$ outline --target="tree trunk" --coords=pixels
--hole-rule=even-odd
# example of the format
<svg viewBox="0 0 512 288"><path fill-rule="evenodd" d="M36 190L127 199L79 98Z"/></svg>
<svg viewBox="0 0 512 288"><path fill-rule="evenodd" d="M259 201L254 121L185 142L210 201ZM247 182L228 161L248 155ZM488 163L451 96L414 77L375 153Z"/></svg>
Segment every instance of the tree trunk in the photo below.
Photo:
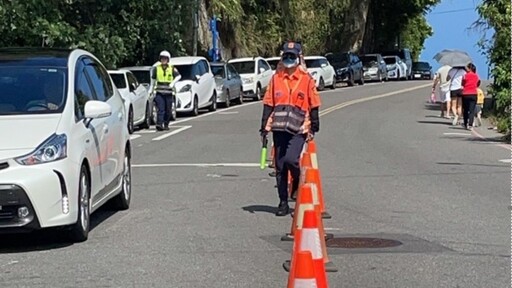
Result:
<svg viewBox="0 0 512 288"><path fill-rule="evenodd" d="M363 40L365 34L367 18L368 13L371 0L354 0L350 2L350 6L344 16L345 20L344 19L343 31L340 36L343 41L341 44L341 51L347 51L358 52L362 46Z"/></svg>

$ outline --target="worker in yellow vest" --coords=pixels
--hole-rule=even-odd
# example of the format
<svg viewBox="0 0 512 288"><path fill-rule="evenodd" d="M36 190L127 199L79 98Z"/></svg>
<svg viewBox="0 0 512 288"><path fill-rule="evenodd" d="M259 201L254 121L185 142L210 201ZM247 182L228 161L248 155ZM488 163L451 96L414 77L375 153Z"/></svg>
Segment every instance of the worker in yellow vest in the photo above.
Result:
<svg viewBox="0 0 512 288"><path fill-rule="evenodd" d="M157 94L155 96L155 101L158 109L156 123L156 128L158 131L169 130L169 123L171 119L171 112L172 106L175 102L174 83L178 81L181 77L181 76L177 69L173 67L169 63L171 56L169 52L164 50L160 54L160 63L153 68L152 77L155 81L153 92Z"/></svg>

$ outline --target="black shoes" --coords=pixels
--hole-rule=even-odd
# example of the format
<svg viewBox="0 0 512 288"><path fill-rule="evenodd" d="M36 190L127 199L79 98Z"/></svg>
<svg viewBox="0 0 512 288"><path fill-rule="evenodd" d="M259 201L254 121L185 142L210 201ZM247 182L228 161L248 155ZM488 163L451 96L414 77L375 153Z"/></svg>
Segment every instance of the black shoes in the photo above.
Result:
<svg viewBox="0 0 512 288"><path fill-rule="evenodd" d="M273 171L268 174L270 177L276 177L277 175L276 171Z"/></svg>
<svg viewBox="0 0 512 288"><path fill-rule="evenodd" d="M287 202L283 201L281 201L279 205L275 215L278 216L285 216L289 214L290 210Z"/></svg>
<svg viewBox="0 0 512 288"><path fill-rule="evenodd" d="M156 125L156 130L159 131L165 131L170 130L169 125L169 124L160 125L162 124L158 125Z"/></svg>

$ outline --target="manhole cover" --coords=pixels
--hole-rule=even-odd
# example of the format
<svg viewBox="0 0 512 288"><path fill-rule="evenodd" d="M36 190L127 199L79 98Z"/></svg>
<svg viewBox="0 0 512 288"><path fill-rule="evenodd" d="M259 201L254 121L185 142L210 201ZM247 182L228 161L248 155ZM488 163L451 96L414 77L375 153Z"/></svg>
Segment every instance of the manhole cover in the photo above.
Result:
<svg viewBox="0 0 512 288"><path fill-rule="evenodd" d="M326 246L332 248L380 248L395 247L403 244L402 242L394 240L377 238L365 238L349 237L344 238L333 238L326 241Z"/></svg>

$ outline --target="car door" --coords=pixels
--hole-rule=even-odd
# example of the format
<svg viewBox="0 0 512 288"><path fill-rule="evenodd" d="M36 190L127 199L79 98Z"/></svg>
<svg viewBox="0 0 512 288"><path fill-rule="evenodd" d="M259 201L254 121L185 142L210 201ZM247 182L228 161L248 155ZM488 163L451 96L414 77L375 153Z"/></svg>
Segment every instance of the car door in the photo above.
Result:
<svg viewBox="0 0 512 288"><path fill-rule="evenodd" d="M116 186L122 169L123 159L121 144L123 139L123 129L127 129L124 121L125 117L124 105L119 95L115 93L113 83L107 71L98 61L92 59L87 63L86 70L91 80L91 83L96 96L97 100L110 104L113 113L110 116L105 118L105 122L102 128L106 149L105 153L106 161L102 170L105 187L96 197L93 197L93 203L100 201Z"/></svg>
<svg viewBox="0 0 512 288"><path fill-rule="evenodd" d="M240 76L232 64L227 64L227 69L231 76L231 82L232 87L230 91L233 91L231 96L234 98L238 98L238 97L242 92L242 84Z"/></svg>
<svg viewBox="0 0 512 288"><path fill-rule="evenodd" d="M71 143L83 143L85 156L88 160L90 172L91 186L91 192L93 196L104 187L104 182L102 170L107 158L106 156L106 137L103 131L105 125L105 118L93 119L87 127L84 121L84 112L85 104L91 100L96 100L89 78L85 69L86 66L82 59L79 59L76 64L75 73L74 109L75 115L75 127L70 137L72 137ZM70 149L76 149L80 147L70 147Z"/></svg>
<svg viewBox="0 0 512 288"><path fill-rule="evenodd" d="M130 88L130 92L133 93L133 102L132 104L134 108L134 121L137 122L145 117L145 110L146 98L144 93L145 88L141 85L140 86L138 82L134 75L130 72L126 72L126 75L128 83L128 87Z"/></svg>
<svg viewBox="0 0 512 288"><path fill-rule="evenodd" d="M320 65L322 68L322 72L324 79L325 83L332 84L333 74L332 68L329 65L328 61L325 59L319 59Z"/></svg>
<svg viewBox="0 0 512 288"><path fill-rule="evenodd" d="M202 61L198 61L195 66L196 70L196 74L200 76L199 78L198 85L199 107L205 107L208 103L209 100L211 96L212 95L208 93L208 81L205 67Z"/></svg>
<svg viewBox="0 0 512 288"><path fill-rule="evenodd" d="M268 86L270 82L272 75L273 74L270 66L266 60L260 59L259 61L260 65L258 65L259 67L264 69L264 71L262 73L262 77L261 81L262 89L265 90Z"/></svg>
<svg viewBox="0 0 512 288"><path fill-rule="evenodd" d="M215 80L209 64L206 60L201 60L202 64L204 68L204 76L206 80L207 85L206 90L207 88L207 95L209 95L207 102L213 101L216 101L216 97L212 97L214 93L215 89Z"/></svg>

